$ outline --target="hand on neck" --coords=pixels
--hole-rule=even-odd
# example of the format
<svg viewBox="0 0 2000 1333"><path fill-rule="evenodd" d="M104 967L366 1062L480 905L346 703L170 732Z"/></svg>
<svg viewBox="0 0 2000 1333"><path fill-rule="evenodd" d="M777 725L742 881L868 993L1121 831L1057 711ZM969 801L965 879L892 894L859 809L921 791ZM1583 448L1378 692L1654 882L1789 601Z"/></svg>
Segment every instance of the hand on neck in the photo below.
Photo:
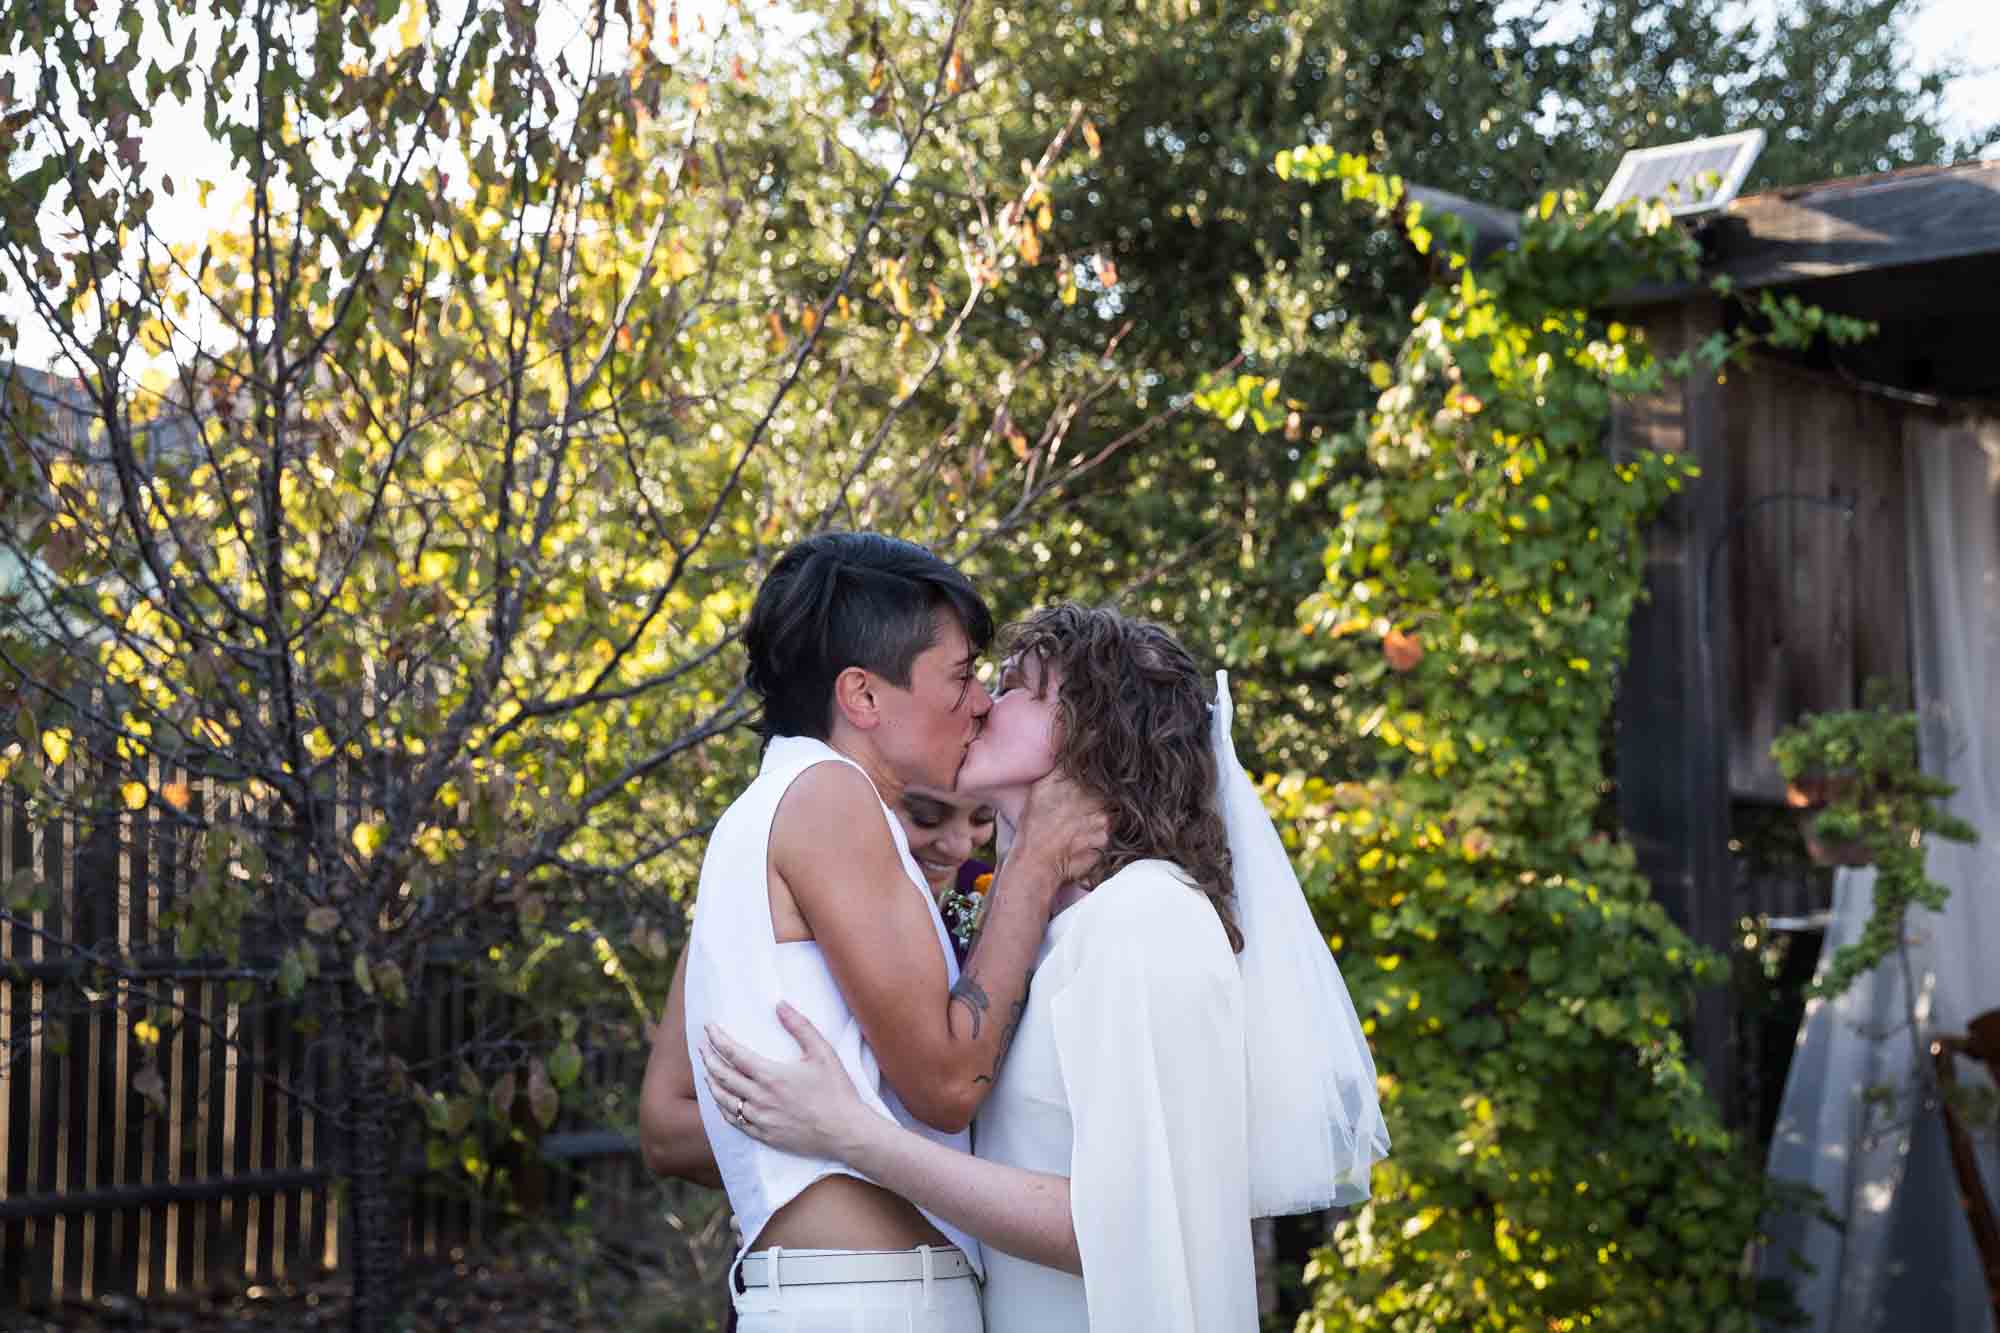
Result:
<svg viewBox="0 0 2000 1333"><path fill-rule="evenodd" d="M996 810L996 851L999 862L1003 867L1018 838L1020 824L1026 801L1026 788L1007 791L978 793L981 798L989 801ZM1070 880L1059 887L1050 902L1050 917L1055 916L1088 896L1092 886Z"/></svg>

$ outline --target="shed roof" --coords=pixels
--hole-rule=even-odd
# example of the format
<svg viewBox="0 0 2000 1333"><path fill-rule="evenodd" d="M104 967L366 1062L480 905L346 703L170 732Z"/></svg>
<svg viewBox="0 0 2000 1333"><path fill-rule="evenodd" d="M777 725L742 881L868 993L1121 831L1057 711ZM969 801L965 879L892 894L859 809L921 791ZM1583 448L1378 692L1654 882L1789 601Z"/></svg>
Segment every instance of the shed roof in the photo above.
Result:
<svg viewBox="0 0 2000 1333"><path fill-rule="evenodd" d="M1710 274L1728 274L1740 287L1753 288L2000 253L2000 161L1975 161L1948 166L1907 168L1882 174L1833 180L1739 197L1702 230Z"/></svg>

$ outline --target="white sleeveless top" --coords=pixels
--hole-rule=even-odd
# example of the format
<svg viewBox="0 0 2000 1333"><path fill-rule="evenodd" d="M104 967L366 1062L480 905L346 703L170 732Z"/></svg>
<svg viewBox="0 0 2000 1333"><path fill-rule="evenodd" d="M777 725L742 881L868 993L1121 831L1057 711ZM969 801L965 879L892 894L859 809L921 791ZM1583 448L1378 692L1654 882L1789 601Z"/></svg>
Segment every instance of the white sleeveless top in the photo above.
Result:
<svg viewBox="0 0 2000 1333"><path fill-rule="evenodd" d="M830 761L861 767L820 740L778 736L767 744L758 776L726 810L711 835L704 858L690 939L685 991L686 1037L696 1069L705 1024L714 1023L757 1052L773 1059L798 1059L798 1046L776 1019L776 1006L781 998L803 1013L828 1040L865 1103L903 1126L962 1152L970 1152L970 1131L947 1135L914 1118L881 1076L879 1065L814 941L777 943L771 921L767 866L771 828L780 802L794 780L809 768ZM761 1144L723 1118L704 1079L697 1078L696 1089L701 1118L748 1251L774 1214L814 1182L833 1173L860 1174L836 1160L795 1155ZM883 813L913 893L920 895L933 922L949 983L958 981L958 964L936 904L909 852L903 829L884 804ZM985 1273L979 1244L963 1231L927 1212L925 1216L966 1253L976 1270Z"/></svg>

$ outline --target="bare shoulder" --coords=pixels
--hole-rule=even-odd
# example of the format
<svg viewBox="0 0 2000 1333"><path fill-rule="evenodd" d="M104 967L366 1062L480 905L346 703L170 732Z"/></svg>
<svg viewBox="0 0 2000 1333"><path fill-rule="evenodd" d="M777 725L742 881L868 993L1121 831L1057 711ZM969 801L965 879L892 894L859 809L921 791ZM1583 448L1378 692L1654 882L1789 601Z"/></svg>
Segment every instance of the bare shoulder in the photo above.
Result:
<svg viewBox="0 0 2000 1333"><path fill-rule="evenodd" d="M887 837L881 802L870 779L854 764L830 757L804 770L791 783L777 806L774 825L774 837L791 830L824 833L863 824L869 832L880 830Z"/></svg>
<svg viewBox="0 0 2000 1333"><path fill-rule="evenodd" d="M892 883L904 878L886 813L875 788L863 772L849 763L830 759L807 768L789 785L775 812L769 841L773 864L792 891L810 896L814 884L830 878L882 882L886 870L894 870Z"/></svg>

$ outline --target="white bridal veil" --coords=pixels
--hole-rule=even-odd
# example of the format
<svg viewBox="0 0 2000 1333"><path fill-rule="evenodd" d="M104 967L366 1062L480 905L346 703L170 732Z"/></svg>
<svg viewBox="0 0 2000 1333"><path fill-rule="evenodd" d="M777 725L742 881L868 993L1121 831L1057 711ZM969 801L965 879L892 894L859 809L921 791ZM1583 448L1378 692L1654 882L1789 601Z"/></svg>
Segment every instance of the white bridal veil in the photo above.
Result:
<svg viewBox="0 0 2000 1333"><path fill-rule="evenodd" d="M1378 1101L1375 1068L1347 988L1311 911L1276 828L1233 749L1232 708L1226 673L1219 671L1211 727L1218 772L1218 800L1232 855L1237 918L1245 941L1239 960L1244 981L1252 1216L1268 1217L1356 1203L1368 1198L1371 1167L1389 1152L1389 1139Z"/></svg>

